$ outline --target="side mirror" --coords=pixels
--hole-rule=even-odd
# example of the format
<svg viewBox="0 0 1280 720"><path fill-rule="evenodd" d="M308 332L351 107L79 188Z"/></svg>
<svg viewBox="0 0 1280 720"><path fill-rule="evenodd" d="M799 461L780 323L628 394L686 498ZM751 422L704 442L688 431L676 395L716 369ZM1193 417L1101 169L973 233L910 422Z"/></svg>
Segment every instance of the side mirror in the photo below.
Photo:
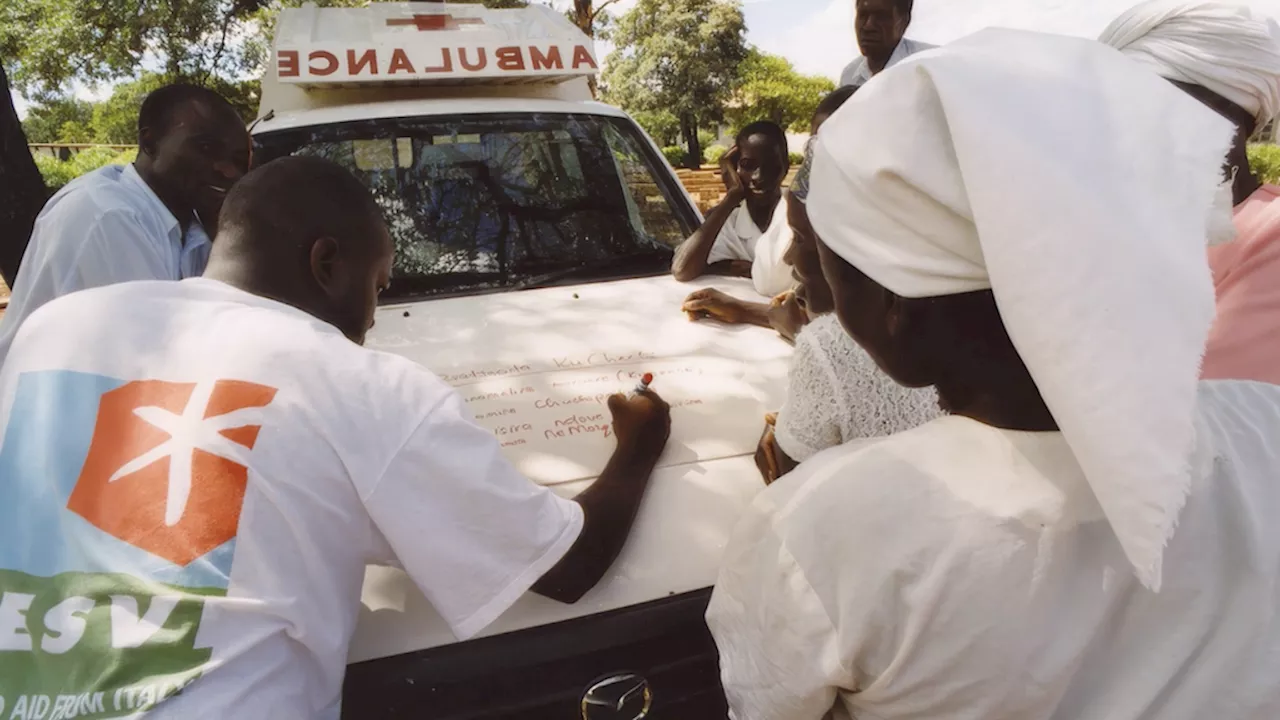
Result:
<svg viewBox="0 0 1280 720"><path fill-rule="evenodd" d="M605 676L592 683L583 694L581 702L581 720L642 720L648 716L652 703L652 694L647 680L637 674L622 672Z"/></svg>

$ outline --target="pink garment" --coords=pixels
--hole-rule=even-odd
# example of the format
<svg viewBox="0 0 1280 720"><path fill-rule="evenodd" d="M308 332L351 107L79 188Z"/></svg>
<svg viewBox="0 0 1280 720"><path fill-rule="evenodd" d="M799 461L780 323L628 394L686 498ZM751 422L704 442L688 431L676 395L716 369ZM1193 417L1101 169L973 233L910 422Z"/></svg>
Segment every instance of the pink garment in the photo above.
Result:
<svg viewBox="0 0 1280 720"><path fill-rule="evenodd" d="M1217 296L1217 315L1208 340L1202 372L1203 379L1228 379L1251 380L1280 384L1280 186L1264 185L1234 209L1234 219L1238 234L1234 241L1209 248L1208 254Z"/></svg>

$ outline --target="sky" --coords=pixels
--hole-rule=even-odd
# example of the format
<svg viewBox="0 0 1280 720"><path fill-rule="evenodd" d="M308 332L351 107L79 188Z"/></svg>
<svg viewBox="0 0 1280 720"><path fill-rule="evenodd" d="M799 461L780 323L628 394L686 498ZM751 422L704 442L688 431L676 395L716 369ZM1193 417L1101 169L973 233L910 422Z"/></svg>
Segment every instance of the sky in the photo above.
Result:
<svg viewBox="0 0 1280 720"><path fill-rule="evenodd" d="M1112 18L1137 0L915 0L912 23L907 36L929 43L942 44L989 26L1000 26L1090 37L1096 37ZM853 31L853 0L742 0L748 32L748 41L765 51L787 57L800 72L838 79L841 69L857 55ZM1280 0L1242 0L1247 4L1274 17L1280 17ZM108 89L77 88L77 95L96 98L110 93ZM633 6L637 0L622 0L610 9L622 13ZM14 95L20 117L24 114L26 103ZM602 45L598 50L602 58L611 49ZM565 5L569 0L552 0L556 5Z"/></svg>

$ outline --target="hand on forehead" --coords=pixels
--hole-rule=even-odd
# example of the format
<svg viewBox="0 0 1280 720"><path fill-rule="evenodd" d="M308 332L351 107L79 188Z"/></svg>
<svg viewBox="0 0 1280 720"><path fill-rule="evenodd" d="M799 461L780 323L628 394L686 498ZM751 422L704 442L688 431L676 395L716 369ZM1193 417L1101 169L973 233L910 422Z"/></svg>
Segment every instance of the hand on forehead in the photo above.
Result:
<svg viewBox="0 0 1280 720"><path fill-rule="evenodd" d="M760 157L772 153L776 153L780 154L785 151L774 139L763 133L753 133L745 138L740 145L744 156L749 154L756 157Z"/></svg>

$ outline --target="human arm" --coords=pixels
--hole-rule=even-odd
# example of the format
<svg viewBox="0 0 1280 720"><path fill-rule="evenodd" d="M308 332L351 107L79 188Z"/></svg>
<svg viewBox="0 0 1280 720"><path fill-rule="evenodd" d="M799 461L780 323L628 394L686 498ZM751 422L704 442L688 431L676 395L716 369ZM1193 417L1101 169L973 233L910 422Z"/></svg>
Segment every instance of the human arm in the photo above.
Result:
<svg viewBox="0 0 1280 720"><path fill-rule="evenodd" d="M702 275L710 275L732 277L751 277L752 262L744 260L729 259L712 262L706 265Z"/></svg>
<svg viewBox="0 0 1280 720"><path fill-rule="evenodd" d="M619 554L628 536L652 472L670 434L670 411L665 401L652 392L643 392L629 398L616 394L608 400L618 444L614 454L597 480L573 500L583 509L583 527L575 543L559 562L541 577L531 588L534 592L560 602L574 603L599 582Z"/></svg>
<svg viewBox="0 0 1280 720"><path fill-rule="evenodd" d="M759 442L755 456L755 460L757 467L760 471L766 485L772 484L776 479L794 470L799 464L789 456L777 445L775 430L777 413L767 413L765 419L765 429Z"/></svg>
<svg viewBox="0 0 1280 720"><path fill-rule="evenodd" d="M797 301L794 292L789 291L774 298L768 303L757 303L739 299L712 287L692 292L685 300L681 309L688 314L690 320L713 319L728 324L747 324L774 329L785 339L792 342L799 331L808 321L808 317Z"/></svg>
<svg viewBox="0 0 1280 720"><path fill-rule="evenodd" d="M540 587L553 589L558 599L576 599L596 582L621 547L649 473L665 443L668 424L665 404L657 404L646 414L635 408L622 419L615 413L621 447L598 482L602 486L581 502L565 499L521 475L505 458L495 434L475 423L468 408L456 392L449 390L406 438L378 480L360 494L370 519L384 542L369 561L396 564L406 571L458 638L466 639L486 627L546 574L552 577ZM585 514L594 512L593 529L584 531ZM573 556L590 560L561 562L579 545ZM603 548L585 548L595 542Z"/></svg>
<svg viewBox="0 0 1280 720"><path fill-rule="evenodd" d="M810 321L808 314L799 301L794 291L787 291L773 298L768 307L768 317L770 325L786 340L793 343L800 332Z"/></svg>
<svg viewBox="0 0 1280 720"><path fill-rule="evenodd" d="M714 319L727 324L749 324L764 327L771 327L768 304L745 301L713 288L706 288L691 293L684 302L681 309L693 320L706 319Z"/></svg>
<svg viewBox="0 0 1280 720"><path fill-rule="evenodd" d="M724 155L721 161L721 170L726 186L726 194L723 200L709 212L701 226L676 249L672 265L672 273L677 281L687 282L707 273L713 266L716 274L750 275L750 262L728 260L715 263L709 262L712 250L729 218L742 202L746 194L736 171L737 147ZM735 266L734 262L745 263L745 273L742 266Z"/></svg>

